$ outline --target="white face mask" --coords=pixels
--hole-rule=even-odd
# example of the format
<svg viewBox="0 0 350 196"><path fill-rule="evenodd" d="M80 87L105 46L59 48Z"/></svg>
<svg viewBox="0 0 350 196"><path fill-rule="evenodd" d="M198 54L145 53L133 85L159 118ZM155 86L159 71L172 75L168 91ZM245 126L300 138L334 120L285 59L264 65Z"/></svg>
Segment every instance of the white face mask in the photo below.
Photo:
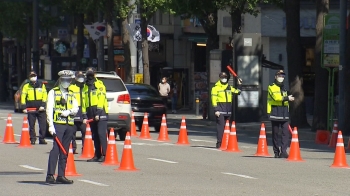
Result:
<svg viewBox="0 0 350 196"><path fill-rule="evenodd" d="M227 82L227 78L223 78L219 80L223 83L226 83Z"/></svg>
<svg viewBox="0 0 350 196"><path fill-rule="evenodd" d="M276 80L280 83L282 83L284 80L284 78L282 77L277 77Z"/></svg>
<svg viewBox="0 0 350 196"><path fill-rule="evenodd" d="M162 80L162 83L165 83L165 80Z"/></svg>
<svg viewBox="0 0 350 196"><path fill-rule="evenodd" d="M37 80L37 76L33 77L30 77L30 81L32 82L36 82Z"/></svg>
<svg viewBox="0 0 350 196"><path fill-rule="evenodd" d="M81 83L83 83L84 82L84 78L78 78L77 81Z"/></svg>
<svg viewBox="0 0 350 196"><path fill-rule="evenodd" d="M61 82L61 84L60 84L62 88L68 89L67 88L69 87L70 83L71 82Z"/></svg>

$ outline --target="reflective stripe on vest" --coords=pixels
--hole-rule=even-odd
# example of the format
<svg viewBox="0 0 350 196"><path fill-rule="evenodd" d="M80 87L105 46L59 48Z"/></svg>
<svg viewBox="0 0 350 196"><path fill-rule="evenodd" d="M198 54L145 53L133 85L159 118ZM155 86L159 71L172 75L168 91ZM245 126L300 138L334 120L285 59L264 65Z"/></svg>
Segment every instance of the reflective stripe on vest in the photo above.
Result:
<svg viewBox="0 0 350 196"><path fill-rule="evenodd" d="M70 116L66 117L61 117L61 113L66 110L69 110L73 108L73 99L74 95L72 91L69 91L67 97L66 104L62 105L61 102L62 94L59 88L57 87L56 86L53 90L55 91L55 95L54 93L55 99L55 104L53 118L54 123L59 124L63 124L74 125L74 117Z"/></svg>

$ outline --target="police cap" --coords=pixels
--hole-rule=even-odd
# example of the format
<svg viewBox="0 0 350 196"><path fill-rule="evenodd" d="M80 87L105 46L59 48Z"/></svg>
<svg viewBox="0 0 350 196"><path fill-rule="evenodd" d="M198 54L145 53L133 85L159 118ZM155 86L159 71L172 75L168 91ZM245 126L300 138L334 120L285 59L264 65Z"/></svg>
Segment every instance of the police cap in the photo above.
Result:
<svg viewBox="0 0 350 196"><path fill-rule="evenodd" d="M228 76L226 72L221 72L219 75L220 78L227 78Z"/></svg>
<svg viewBox="0 0 350 196"><path fill-rule="evenodd" d="M95 70L96 72L95 68L91 67L88 67L86 71L86 75L93 74L95 74Z"/></svg>
<svg viewBox="0 0 350 196"><path fill-rule="evenodd" d="M278 75L284 75L285 76L286 75L284 71L282 70L280 70L275 73L276 77Z"/></svg>
<svg viewBox="0 0 350 196"><path fill-rule="evenodd" d="M29 77L33 76L37 76L36 72L35 71L31 71L29 74Z"/></svg>
<svg viewBox="0 0 350 196"><path fill-rule="evenodd" d="M63 71L58 72L58 76L60 76L62 78L72 78L73 75L74 77L74 75L73 71L69 70L61 70Z"/></svg>
<svg viewBox="0 0 350 196"><path fill-rule="evenodd" d="M76 71L75 73L75 77L78 77L76 78L81 77L85 77L84 73L81 71Z"/></svg>

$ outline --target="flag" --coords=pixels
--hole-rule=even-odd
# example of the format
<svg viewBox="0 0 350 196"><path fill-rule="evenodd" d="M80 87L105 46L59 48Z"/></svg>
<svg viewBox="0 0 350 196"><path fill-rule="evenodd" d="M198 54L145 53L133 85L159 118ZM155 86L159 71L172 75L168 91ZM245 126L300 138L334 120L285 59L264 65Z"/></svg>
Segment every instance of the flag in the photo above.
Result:
<svg viewBox="0 0 350 196"><path fill-rule="evenodd" d="M129 24L129 29L128 27L129 32L132 36L135 42L136 41L142 41L141 28L139 24L131 23L133 24ZM160 41L160 34L153 26L149 25L147 27L147 40L151 42L156 42Z"/></svg>
<svg viewBox="0 0 350 196"><path fill-rule="evenodd" d="M107 29L106 28L106 24L104 23L96 22L91 25L84 25L85 27L88 31L90 35L90 36L93 40L97 40L98 38L102 36L106 36Z"/></svg>

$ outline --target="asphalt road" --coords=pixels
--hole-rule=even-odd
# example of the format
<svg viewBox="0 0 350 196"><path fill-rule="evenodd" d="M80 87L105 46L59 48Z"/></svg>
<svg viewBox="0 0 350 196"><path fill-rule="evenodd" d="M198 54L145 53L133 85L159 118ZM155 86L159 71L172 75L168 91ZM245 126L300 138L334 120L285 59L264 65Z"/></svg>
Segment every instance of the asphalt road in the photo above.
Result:
<svg viewBox="0 0 350 196"><path fill-rule="evenodd" d="M215 144L215 130L210 128L187 125L190 146L180 146L176 145L179 129L178 125L169 123L169 136L172 141L166 143L157 141L158 134L154 133L152 127L151 132L152 140L142 140L132 136L132 147L135 166L140 170L134 172L114 171L119 166L104 166L98 163L88 163L83 159L79 159L79 155L75 155L75 164L77 171L81 176L67 178L74 180L74 185L44 185L47 167L48 154L52 147L52 139L48 137L49 145L36 145L32 148L17 148L17 144L6 144L0 143L0 195L12 196L25 195L45 196L50 195L152 195L186 195L190 196L217 195L235 195L239 196L250 195L268 196L275 195L293 196L298 195L313 196L350 195L348 181L350 169L329 168L333 162L334 150L322 145L317 145L311 140L304 140L300 139L301 153L304 162L289 162L284 159L277 159L270 157L253 157L256 151L259 131L245 131L237 130L239 145L242 153L229 153L220 151L214 148ZM19 141L24 114L12 114L16 140ZM2 141L6 125L7 114L13 111L4 107L0 112L0 122ZM120 162L123 148L123 142L117 141L118 158ZM273 156L272 146L269 146L269 153ZM350 160L349 153L346 160ZM77 145L82 145L80 140ZM270 138L267 144L271 144Z"/></svg>

